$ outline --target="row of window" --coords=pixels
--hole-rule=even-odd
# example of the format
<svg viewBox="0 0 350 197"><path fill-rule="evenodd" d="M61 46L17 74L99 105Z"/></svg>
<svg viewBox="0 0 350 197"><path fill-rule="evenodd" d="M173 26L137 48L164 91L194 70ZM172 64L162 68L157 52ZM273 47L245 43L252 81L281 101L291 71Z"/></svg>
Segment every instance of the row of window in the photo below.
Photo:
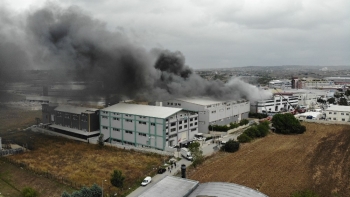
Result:
<svg viewBox="0 0 350 197"><path fill-rule="evenodd" d="M345 121L345 118L342 118L341 121ZM328 120L332 120L331 116L330 118L329 116ZM337 120L337 118L333 118L333 120Z"/></svg>
<svg viewBox="0 0 350 197"><path fill-rule="evenodd" d="M181 106L181 103L172 103L168 102L167 105Z"/></svg>
<svg viewBox="0 0 350 197"><path fill-rule="evenodd" d="M349 115L349 113L340 112L342 113L339 114L344 115ZM329 112L329 114L337 114L337 112Z"/></svg>

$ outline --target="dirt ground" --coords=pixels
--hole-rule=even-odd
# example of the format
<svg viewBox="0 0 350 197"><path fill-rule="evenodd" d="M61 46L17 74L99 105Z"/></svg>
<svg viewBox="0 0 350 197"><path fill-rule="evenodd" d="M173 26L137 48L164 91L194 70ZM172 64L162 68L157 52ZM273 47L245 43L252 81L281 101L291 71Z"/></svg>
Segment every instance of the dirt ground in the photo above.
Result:
<svg viewBox="0 0 350 197"><path fill-rule="evenodd" d="M235 153L219 153L207 160L204 164L197 168L189 171L189 178L203 182L231 182L247 186L251 188L257 189L271 197L288 197L293 191L300 190L309 189L314 191L322 197L346 197L350 196L350 127L342 125L329 125L310 123L304 123L308 131L301 135L283 135L271 134L264 138L256 140L251 143L241 145L241 149Z"/></svg>

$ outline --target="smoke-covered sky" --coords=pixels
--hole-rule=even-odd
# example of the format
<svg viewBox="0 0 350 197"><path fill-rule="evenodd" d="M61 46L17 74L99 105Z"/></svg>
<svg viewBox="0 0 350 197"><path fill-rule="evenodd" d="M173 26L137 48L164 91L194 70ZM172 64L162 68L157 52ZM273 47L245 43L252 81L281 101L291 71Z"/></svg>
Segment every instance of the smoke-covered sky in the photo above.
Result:
<svg viewBox="0 0 350 197"><path fill-rule="evenodd" d="M148 49L156 47L165 48L171 51L181 51L186 57L186 63L195 69L204 68L216 68L240 66L248 66L301 65L349 65L350 57L350 0L256 0L252 1L246 0L235 1L229 0L222 0L218 1L210 0L197 1L193 0L174 1L152 0L143 1L137 0L101 0L97 1L83 0L51 0L57 4L65 7L77 5L91 16L104 22L109 30L125 32L135 43ZM34 9L48 2L41 0L5 0L2 6L6 5L21 13L29 9Z"/></svg>

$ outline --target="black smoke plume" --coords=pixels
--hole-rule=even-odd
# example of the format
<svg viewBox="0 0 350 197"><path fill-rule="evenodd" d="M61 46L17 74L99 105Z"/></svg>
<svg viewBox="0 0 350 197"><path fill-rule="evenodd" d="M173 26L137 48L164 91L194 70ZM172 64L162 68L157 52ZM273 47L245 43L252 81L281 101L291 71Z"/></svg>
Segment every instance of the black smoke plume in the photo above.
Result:
<svg viewBox="0 0 350 197"><path fill-rule="evenodd" d="M3 25L0 29L0 58L1 80L6 81L3 74L18 69L42 69L65 70L65 74L58 74L53 78L64 81L73 80L102 84L88 93L94 95L112 94L122 97L152 101L161 100L177 97L193 97L206 96L219 99L237 99L244 98L255 100L265 97L265 93L260 93L258 89L239 80L232 80L226 84L219 81L210 82L193 73L192 69L185 65L185 59L181 52L173 52L163 49L154 49L149 51L135 44L122 32L114 32L108 31L104 23L92 18L76 7L71 7L67 9L63 9L57 6L51 5L38 10L32 11L25 15L8 17L4 9L0 10L1 21Z"/></svg>

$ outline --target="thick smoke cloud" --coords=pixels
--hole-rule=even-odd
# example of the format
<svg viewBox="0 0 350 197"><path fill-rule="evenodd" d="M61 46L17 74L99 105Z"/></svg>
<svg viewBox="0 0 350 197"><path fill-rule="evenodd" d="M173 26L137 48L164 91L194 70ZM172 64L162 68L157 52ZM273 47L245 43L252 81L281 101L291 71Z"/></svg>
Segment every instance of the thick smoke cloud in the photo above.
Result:
<svg viewBox="0 0 350 197"><path fill-rule="evenodd" d="M6 28L1 28L0 36L5 38L0 43L0 56L2 60L0 64L1 73L11 72L12 68L21 69L64 69L72 75L73 79L67 79L67 75L57 76L63 80L80 80L103 84L95 90L93 94L115 94L121 97L153 101L158 100L164 100L176 97L186 97L205 96L220 99L235 99L246 98L252 100L257 100L267 96L255 87L233 78L228 84L218 81L210 82L193 73L192 69L185 65L185 59L181 52L173 52L163 49L154 49L149 51L133 43L124 33L108 31L104 23L98 21L83 13L79 8L73 7L66 9L51 5L29 13L23 18L18 17L18 22L11 20L1 13L1 21L7 21ZM15 31L21 39L17 39L9 35L9 31Z"/></svg>

